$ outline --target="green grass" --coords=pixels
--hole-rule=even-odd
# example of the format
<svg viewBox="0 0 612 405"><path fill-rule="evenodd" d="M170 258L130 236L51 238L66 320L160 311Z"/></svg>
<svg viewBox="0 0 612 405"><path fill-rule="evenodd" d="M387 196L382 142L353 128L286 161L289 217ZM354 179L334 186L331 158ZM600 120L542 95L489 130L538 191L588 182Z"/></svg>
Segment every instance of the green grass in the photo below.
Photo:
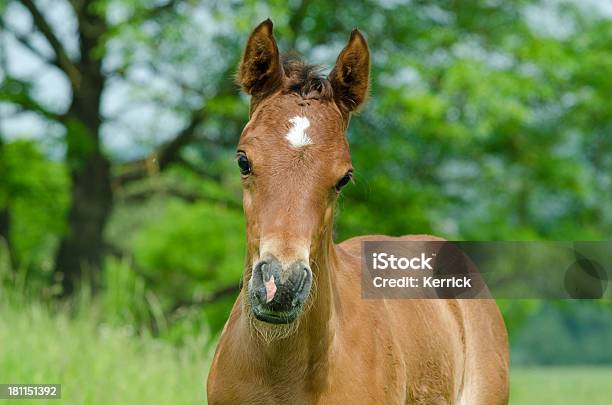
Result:
<svg viewBox="0 0 612 405"><path fill-rule="evenodd" d="M51 315L49 310L38 304L28 304L23 308L0 301L0 383L62 383L62 400L52 403L117 405L128 404L205 404L205 379L210 357L204 335L178 348L150 336L136 336L127 329L100 325L94 309L70 318L63 312ZM511 404L602 405L612 403L612 368L558 368L512 368ZM20 404L39 404L43 401L19 401Z"/></svg>
<svg viewBox="0 0 612 405"><path fill-rule="evenodd" d="M607 405L612 404L612 367L540 367L536 368L513 368L511 376L511 405L543 405L547 404L562 405Z"/></svg>
<svg viewBox="0 0 612 405"><path fill-rule="evenodd" d="M54 401L49 403L118 405L123 404L205 404L205 381L209 358L204 337L193 341L180 348L150 337L136 336L127 329L98 325L95 316L82 315L70 318L62 313L51 316L47 309L36 305L28 305L27 309L16 310L0 301L0 383L62 383L62 401ZM40 404L46 401L34 400L30 401L17 401L21 404Z"/></svg>

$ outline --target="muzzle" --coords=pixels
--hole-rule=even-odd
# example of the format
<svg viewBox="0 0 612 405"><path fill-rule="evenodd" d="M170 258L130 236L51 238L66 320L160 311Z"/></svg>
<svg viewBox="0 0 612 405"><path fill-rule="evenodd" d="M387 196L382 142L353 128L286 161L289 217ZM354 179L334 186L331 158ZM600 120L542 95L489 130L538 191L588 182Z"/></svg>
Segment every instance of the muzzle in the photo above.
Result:
<svg viewBox="0 0 612 405"><path fill-rule="evenodd" d="M256 318L262 321L277 324L284 324L293 322L299 315L303 306L307 299L312 285L312 272L307 264L302 261L297 261L284 268L280 262L273 256L269 256L255 264L249 284L249 295L252 311Z"/></svg>

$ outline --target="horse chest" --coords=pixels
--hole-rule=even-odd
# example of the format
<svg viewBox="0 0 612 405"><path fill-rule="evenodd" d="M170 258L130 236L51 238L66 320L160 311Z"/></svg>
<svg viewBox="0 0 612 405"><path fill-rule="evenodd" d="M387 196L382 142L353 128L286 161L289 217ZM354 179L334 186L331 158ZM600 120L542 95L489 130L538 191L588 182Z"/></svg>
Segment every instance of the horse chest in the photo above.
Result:
<svg viewBox="0 0 612 405"><path fill-rule="evenodd" d="M397 374L392 361L387 364L380 364L374 368L370 367L364 357L347 354L332 359L329 363L313 368L310 373L300 377L288 376L278 370L272 370L271 374L252 372L235 366L230 373L230 364L220 364L215 379L209 387L209 405L238 404L283 404L358 404L403 403L405 395L404 380Z"/></svg>

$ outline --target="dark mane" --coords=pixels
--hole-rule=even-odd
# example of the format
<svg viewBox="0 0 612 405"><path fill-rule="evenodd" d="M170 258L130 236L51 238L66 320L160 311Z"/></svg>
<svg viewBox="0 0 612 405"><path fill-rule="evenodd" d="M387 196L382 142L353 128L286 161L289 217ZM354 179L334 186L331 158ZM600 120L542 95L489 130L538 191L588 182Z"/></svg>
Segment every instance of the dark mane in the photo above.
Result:
<svg viewBox="0 0 612 405"><path fill-rule="evenodd" d="M318 99L324 101L330 101L333 97L333 90L330 81L322 73L322 66L307 64L301 60L293 58L284 57L283 60L283 68L288 81L285 91L298 94L307 99Z"/></svg>

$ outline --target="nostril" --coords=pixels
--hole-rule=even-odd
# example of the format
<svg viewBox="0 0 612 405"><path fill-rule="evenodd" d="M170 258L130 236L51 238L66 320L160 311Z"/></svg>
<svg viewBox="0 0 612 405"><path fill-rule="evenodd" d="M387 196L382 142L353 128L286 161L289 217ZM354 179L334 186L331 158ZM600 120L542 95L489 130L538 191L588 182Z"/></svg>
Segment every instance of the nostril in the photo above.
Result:
<svg viewBox="0 0 612 405"><path fill-rule="evenodd" d="M270 304L281 291L282 287L279 283L280 278L281 264L274 259L269 259L261 261L255 265L252 276L252 295L259 304Z"/></svg>
<svg viewBox="0 0 612 405"><path fill-rule="evenodd" d="M312 280L312 274L310 268L305 262L297 261L286 267L275 258L267 258L255 264L250 283L250 297L256 305L257 310L273 311L280 312L293 310L304 303L309 293Z"/></svg>
<svg viewBox="0 0 612 405"><path fill-rule="evenodd" d="M258 288L255 290L255 294L258 300L258 301L262 303L266 301L267 292L265 288L265 287L261 288Z"/></svg>
<svg viewBox="0 0 612 405"><path fill-rule="evenodd" d="M269 266L267 262L263 261L258 263L254 266L253 273L251 279L251 283L250 288L252 288L252 293L257 300L261 303L265 303L267 299L267 290L265 284L266 280L269 279Z"/></svg>
<svg viewBox="0 0 612 405"><path fill-rule="evenodd" d="M302 274L299 286L298 291L299 292L303 291L305 285L308 278L309 269L306 267L304 267L302 271Z"/></svg>

